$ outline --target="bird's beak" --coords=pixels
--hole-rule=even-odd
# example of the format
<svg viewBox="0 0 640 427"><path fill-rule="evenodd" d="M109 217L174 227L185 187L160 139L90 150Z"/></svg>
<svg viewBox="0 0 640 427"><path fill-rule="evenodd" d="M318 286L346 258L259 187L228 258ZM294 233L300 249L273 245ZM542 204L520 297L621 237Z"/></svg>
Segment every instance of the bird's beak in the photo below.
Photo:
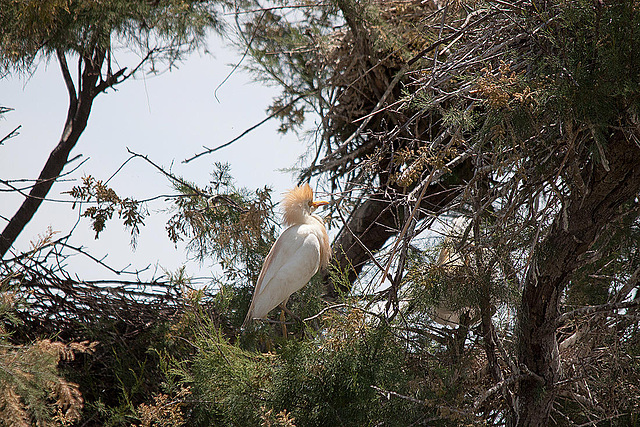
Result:
<svg viewBox="0 0 640 427"><path fill-rule="evenodd" d="M312 201L310 204L310 206L314 208L314 209L319 207L322 206L327 205L330 203L326 201Z"/></svg>

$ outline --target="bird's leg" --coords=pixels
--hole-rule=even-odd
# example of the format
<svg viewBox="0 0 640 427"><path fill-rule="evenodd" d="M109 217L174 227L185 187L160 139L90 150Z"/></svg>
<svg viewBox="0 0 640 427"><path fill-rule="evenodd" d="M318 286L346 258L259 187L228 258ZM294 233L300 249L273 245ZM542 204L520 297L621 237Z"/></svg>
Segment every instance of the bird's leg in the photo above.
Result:
<svg viewBox="0 0 640 427"><path fill-rule="evenodd" d="M301 318L294 313L285 306L282 306L282 310L296 320L301 323L303 322Z"/></svg>
<svg viewBox="0 0 640 427"><path fill-rule="evenodd" d="M281 305L280 322L281 322L282 332L283 337L287 338L288 333L285 321L285 314L284 305Z"/></svg>
<svg viewBox="0 0 640 427"><path fill-rule="evenodd" d="M280 307L281 307L280 319L282 327L282 331L283 337L287 338L288 336L288 332L286 327L285 318L285 311L289 312L289 310L285 308L289 298L286 299L281 303Z"/></svg>

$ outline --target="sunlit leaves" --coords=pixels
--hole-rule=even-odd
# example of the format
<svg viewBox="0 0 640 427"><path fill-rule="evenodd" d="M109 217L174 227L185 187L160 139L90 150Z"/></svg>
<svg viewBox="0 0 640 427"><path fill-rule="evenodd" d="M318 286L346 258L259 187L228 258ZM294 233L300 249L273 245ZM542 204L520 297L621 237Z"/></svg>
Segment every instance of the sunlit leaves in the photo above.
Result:
<svg viewBox="0 0 640 427"><path fill-rule="evenodd" d="M136 238L140 231L140 226L144 225L144 221L146 214L143 206L135 200L130 198L120 198L113 189L109 187L101 181L96 179L89 175L84 177L82 185L73 187L68 193L79 203L85 202L95 204L85 209L81 216L88 218L92 221L92 227L95 232L95 238L97 239L106 226L107 221L111 219L115 212L123 222L123 225L130 230L132 238L132 242L135 246Z"/></svg>
<svg viewBox="0 0 640 427"><path fill-rule="evenodd" d="M46 58L57 50L90 56L96 47L105 50L115 47L123 46L144 56L148 52L154 50L158 52L158 57L171 61L177 59L184 53L200 46L208 30L222 31L222 24L219 18L219 6L224 1L178 0L160 0L156 1L138 0L63 0L21 1L1 0L0 5L0 26L3 30L0 40L0 71L27 70L40 53Z"/></svg>
<svg viewBox="0 0 640 427"><path fill-rule="evenodd" d="M220 263L229 279L234 280L239 278L251 282L255 281L264 257L275 239L275 229L274 206L271 200L271 189L265 188L250 192L234 187L227 164L216 164L209 185L201 189L192 185L186 186L178 185L176 189L180 195L174 202L175 212L167 223L167 231L172 241L187 240L189 249L201 260L211 258Z"/></svg>

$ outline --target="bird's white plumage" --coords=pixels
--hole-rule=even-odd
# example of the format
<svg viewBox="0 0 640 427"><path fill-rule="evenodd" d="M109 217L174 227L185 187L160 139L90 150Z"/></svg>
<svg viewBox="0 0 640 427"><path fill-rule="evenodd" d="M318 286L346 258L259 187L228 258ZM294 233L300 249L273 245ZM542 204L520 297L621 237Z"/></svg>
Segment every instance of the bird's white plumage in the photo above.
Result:
<svg viewBox="0 0 640 427"><path fill-rule="evenodd" d="M437 261L437 265L447 269L453 270L464 267L469 265L471 261L460 252L454 248L454 241L461 239L471 222L469 218L461 216L454 220L449 235L445 240ZM431 309L431 317L437 323L444 326L453 327L458 327L464 314L472 324L476 324L480 320L478 309L471 307L451 308L447 302L446 295L441 302Z"/></svg>
<svg viewBox="0 0 640 427"><path fill-rule="evenodd" d="M310 213L317 207L327 202L313 202L311 188L306 185L294 189L285 196L285 223L291 225L279 237L267 256L256 284L252 300L245 321L246 326L252 319L265 318L270 311L280 304L287 301L290 295L305 286L321 267L325 267L330 257L330 249L328 237L323 220L318 216Z"/></svg>
<svg viewBox="0 0 640 427"><path fill-rule="evenodd" d="M252 318L264 318L274 308L282 302L288 299L290 295L302 288L315 275L320 265L320 241L308 224L290 226L280 237L271 250L263 267L262 280L259 279L256 287L252 314Z"/></svg>

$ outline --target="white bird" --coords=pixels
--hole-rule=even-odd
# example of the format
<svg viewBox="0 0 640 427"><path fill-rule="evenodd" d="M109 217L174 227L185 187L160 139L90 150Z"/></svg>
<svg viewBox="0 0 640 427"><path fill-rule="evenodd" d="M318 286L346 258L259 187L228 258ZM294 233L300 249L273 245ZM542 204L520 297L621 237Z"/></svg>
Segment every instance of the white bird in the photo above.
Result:
<svg viewBox="0 0 640 427"><path fill-rule="evenodd" d="M446 238L436 263L437 266L441 266L450 271L470 266L471 260L460 252L454 250L454 241L462 238L466 228L470 225L471 219L461 216L454 220L450 235ZM472 325L477 324L480 320L479 313L476 308L468 307L464 307L452 309L446 301L447 298L445 294L445 298L436 306L432 308L431 316L434 321L444 326L453 327L460 325L463 315L468 317Z"/></svg>
<svg viewBox="0 0 640 427"><path fill-rule="evenodd" d="M323 219L313 213L317 207L328 204L328 202L313 200L313 192L309 184L297 187L286 193L283 202L284 224L289 226L280 236L271 249L265 260L257 281L249 310L242 326L247 326L254 319L265 318L270 311L282 303L286 304L289 297L295 292L305 286L318 270L327 266L331 255L329 240Z"/></svg>

